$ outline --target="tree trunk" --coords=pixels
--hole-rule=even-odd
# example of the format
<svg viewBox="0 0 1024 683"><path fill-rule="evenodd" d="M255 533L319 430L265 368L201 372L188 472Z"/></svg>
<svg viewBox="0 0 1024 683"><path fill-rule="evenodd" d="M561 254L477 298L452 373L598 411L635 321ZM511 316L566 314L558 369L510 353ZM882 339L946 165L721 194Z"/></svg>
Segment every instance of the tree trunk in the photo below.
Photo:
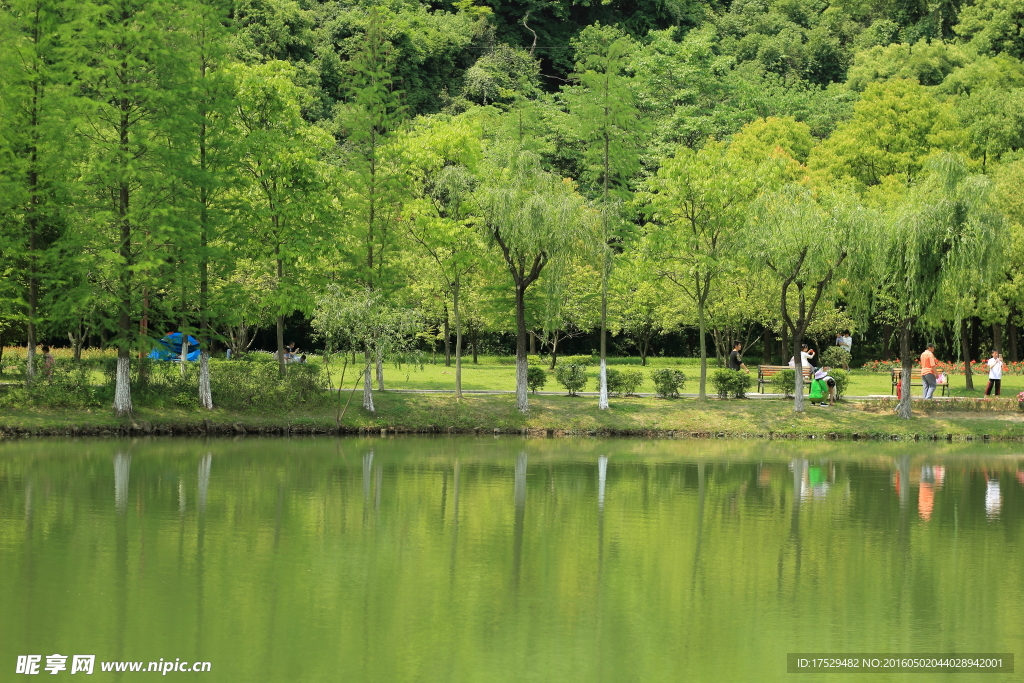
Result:
<svg viewBox="0 0 1024 683"><path fill-rule="evenodd" d="M122 343L119 347L116 367L114 408L116 416L123 417L130 415L132 411L132 405L130 387L130 350L126 343Z"/></svg>
<svg viewBox="0 0 1024 683"><path fill-rule="evenodd" d="M375 413L375 408L373 403L372 388L372 377L371 373L372 357L368 347L365 352L364 388L363 393L363 408L372 413Z"/></svg>
<svg viewBox="0 0 1024 683"><path fill-rule="evenodd" d="M698 310L699 330L700 370L698 401L706 401L707 358L706 345L705 301L700 297L697 302Z"/></svg>
<svg viewBox="0 0 1024 683"><path fill-rule="evenodd" d="M212 394L210 385L209 362L212 340L210 330L208 310L209 279L208 266L209 219L208 208L210 200L205 180L207 170L206 137L206 126L207 112L203 109L201 116L199 147L201 171L204 175L203 184L200 189L200 261L199 265L200 283L199 299L200 329L199 340L200 354L198 391L200 406L208 410L213 410ZM201 68L201 75L206 78L206 66L205 61Z"/></svg>
<svg viewBox="0 0 1024 683"><path fill-rule="evenodd" d="M794 329L792 337L793 353L795 377L794 396L794 412L805 412L803 389L803 361L801 353L802 348L802 334L797 334Z"/></svg>
<svg viewBox="0 0 1024 683"><path fill-rule="evenodd" d="M993 343L993 348L1000 353L1002 353L1002 324L998 323L992 323Z"/></svg>
<svg viewBox="0 0 1024 683"><path fill-rule="evenodd" d="M455 320L456 333L455 356L455 396L457 400L462 400L461 369L462 365L461 361L462 357L462 328L459 304L460 288L460 283L457 275L453 287L453 309Z"/></svg>
<svg viewBox="0 0 1024 683"><path fill-rule="evenodd" d="M189 336L186 325L183 319L181 326L182 333L180 360L180 375L183 380L186 375L186 367L189 350Z"/></svg>
<svg viewBox="0 0 1024 683"><path fill-rule="evenodd" d="M913 366L912 356L910 346L911 327L912 319L906 319L901 322L900 339L901 375L901 397L897 407L897 416L903 419L908 419L912 418L911 401L911 373Z"/></svg>
<svg viewBox="0 0 1024 683"><path fill-rule="evenodd" d="M558 345L559 339L557 330L552 335L552 346L550 356L550 363L549 368L554 371L557 361L558 349Z"/></svg>
<svg viewBox="0 0 1024 683"><path fill-rule="evenodd" d="M965 371L965 389L969 391L974 391L973 376L971 365L968 331L968 327L966 319L961 319L960 324L960 333L961 353Z"/></svg>
<svg viewBox="0 0 1024 683"><path fill-rule="evenodd" d="M606 359L607 333L607 259L605 256L602 272L601 294L600 349L599 392L599 409L604 410L609 408Z"/></svg>
<svg viewBox="0 0 1024 683"><path fill-rule="evenodd" d="M979 327L979 319L976 317L971 317L971 333L970 337L971 341L970 349L972 359L981 359L988 354L981 353L981 338Z"/></svg>
<svg viewBox="0 0 1024 683"><path fill-rule="evenodd" d="M470 339L472 351L472 362L474 365L478 364L477 337L477 329L475 325L470 328Z"/></svg>
<svg viewBox="0 0 1024 683"><path fill-rule="evenodd" d="M445 306L445 314L443 327L445 355L445 367L451 367L452 354L451 353L451 338L450 323L447 306Z"/></svg>
<svg viewBox="0 0 1024 683"><path fill-rule="evenodd" d="M286 374L285 349L283 329L284 325L284 316L279 314L276 321L277 329L277 349L279 364L279 376L283 379ZM276 244L275 249L277 273L277 283L279 288L283 279L283 261L280 257L280 246ZM275 228L275 234L278 224L277 216L273 216L273 221Z"/></svg>
<svg viewBox="0 0 1024 683"><path fill-rule="evenodd" d="M528 368L527 355L528 335L525 318L525 287L517 283L515 304L516 308L517 334L516 377L516 397L517 409L524 414L529 410L527 379L527 372Z"/></svg>
<svg viewBox="0 0 1024 683"><path fill-rule="evenodd" d="M284 316L279 314L276 318L277 353L279 362L279 374L281 378L284 378L286 374L285 349L283 329L284 325Z"/></svg>
<svg viewBox="0 0 1024 683"><path fill-rule="evenodd" d="M531 329L529 332L529 355L536 355L536 342L537 336Z"/></svg>
<svg viewBox="0 0 1024 683"><path fill-rule="evenodd" d="M212 394L210 384L209 357L210 357L208 348L209 342L207 337L206 346L200 345L199 378L199 396L200 406L205 409L209 410L213 410Z"/></svg>
<svg viewBox="0 0 1024 683"><path fill-rule="evenodd" d="M378 348L375 355L375 363L376 377L379 391L385 391L383 365L381 352Z"/></svg>
<svg viewBox="0 0 1024 683"><path fill-rule="evenodd" d="M117 208L120 225L120 235L119 254L122 261L120 277L120 297L118 355L115 379L115 388L114 411L117 416L122 417L130 415L132 408L130 381L131 314L132 269L133 265L132 252L132 233L129 211L130 189L128 183L122 181L119 185L119 192ZM121 153L127 155L128 149L128 127L129 107L126 99L121 101L120 146Z"/></svg>

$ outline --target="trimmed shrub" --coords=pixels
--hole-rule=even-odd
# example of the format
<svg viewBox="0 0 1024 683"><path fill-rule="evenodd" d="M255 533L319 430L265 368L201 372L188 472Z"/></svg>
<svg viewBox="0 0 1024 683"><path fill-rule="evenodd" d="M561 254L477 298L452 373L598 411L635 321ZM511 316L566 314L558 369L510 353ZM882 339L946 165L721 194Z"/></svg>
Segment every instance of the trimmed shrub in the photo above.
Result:
<svg viewBox="0 0 1024 683"><path fill-rule="evenodd" d="M852 359L851 353L842 347L836 346L832 346L827 348L822 355L821 364L824 366L829 366L833 368L841 368L845 365L848 365Z"/></svg>
<svg viewBox="0 0 1024 683"><path fill-rule="evenodd" d="M570 396L576 396L578 391L584 388L587 382L588 376L585 366L573 364L558 364L556 371L556 380L567 389Z"/></svg>
<svg viewBox="0 0 1024 683"><path fill-rule="evenodd" d="M637 395L637 391L643 383L644 378L643 371L635 370L620 371L620 393L624 396L633 396Z"/></svg>
<svg viewBox="0 0 1024 683"><path fill-rule="evenodd" d="M547 373L542 367L534 366L530 366L527 370L527 385L529 390L534 393L541 389L545 386L547 379Z"/></svg>
<svg viewBox="0 0 1024 683"><path fill-rule="evenodd" d="M681 389L685 386L686 380L685 374L678 370L667 368L660 368L651 371L651 377L655 385L656 392L660 398L677 398Z"/></svg>
<svg viewBox="0 0 1024 683"><path fill-rule="evenodd" d="M750 388L753 380L749 373L727 369L718 369L712 374L711 381L718 394L719 398L727 399L731 393L735 398L745 398L746 390Z"/></svg>
<svg viewBox="0 0 1024 683"><path fill-rule="evenodd" d="M582 367L589 367L597 364L594 357L591 355L570 355L566 356L560 356L556 358L556 365L566 364L567 365L576 365Z"/></svg>
<svg viewBox="0 0 1024 683"><path fill-rule="evenodd" d="M625 370L621 371L610 367L607 370L607 381L609 394L614 394L620 396L626 396L635 395L637 390L643 384L643 375L642 371ZM595 379L595 391L600 391L600 373Z"/></svg>
<svg viewBox="0 0 1024 683"><path fill-rule="evenodd" d="M837 400L843 398L849 385L849 373L841 368L833 368L830 369L830 376L836 381L836 396Z"/></svg>
<svg viewBox="0 0 1024 683"><path fill-rule="evenodd" d="M790 369L780 371L773 375L769 383L774 393L781 393L787 398L793 397L795 389L795 370Z"/></svg>

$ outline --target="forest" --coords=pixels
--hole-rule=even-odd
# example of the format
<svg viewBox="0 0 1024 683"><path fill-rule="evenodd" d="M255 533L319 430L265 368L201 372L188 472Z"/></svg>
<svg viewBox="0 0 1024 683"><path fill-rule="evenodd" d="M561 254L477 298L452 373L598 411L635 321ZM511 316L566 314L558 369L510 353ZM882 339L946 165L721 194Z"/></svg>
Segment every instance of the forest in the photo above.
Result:
<svg viewBox="0 0 1024 683"><path fill-rule="evenodd" d="M236 359L264 344L286 374L286 345L296 334L325 351L362 357L366 390L388 361L442 346L456 361L479 350L516 351L518 404L527 410L527 355L592 349L601 356L601 407L606 407L605 356L681 352L701 356L700 397L704 397L708 362L724 359L736 339L768 361L786 362L808 338L825 344L843 329L853 330L861 360L895 354L908 371L924 340L940 339L946 358L967 363L995 347L1017 362L1024 284L1024 0L979 0L973 3L875 0L593 1L320 2L308 0L0 0L0 345L25 345L25 385L39 377L39 344L117 349L114 412L131 413L134 366L167 332L182 331L199 340L199 403L212 409L209 358L230 349Z"/></svg>

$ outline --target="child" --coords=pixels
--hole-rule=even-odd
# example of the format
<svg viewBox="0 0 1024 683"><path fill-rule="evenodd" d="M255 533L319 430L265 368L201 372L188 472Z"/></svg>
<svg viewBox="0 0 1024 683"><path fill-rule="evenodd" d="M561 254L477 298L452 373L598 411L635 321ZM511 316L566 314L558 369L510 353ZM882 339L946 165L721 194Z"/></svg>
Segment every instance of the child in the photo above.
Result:
<svg viewBox="0 0 1024 683"><path fill-rule="evenodd" d="M43 375L46 380L51 380L52 375L55 364L55 358L51 352L49 345L42 345L43 363Z"/></svg>

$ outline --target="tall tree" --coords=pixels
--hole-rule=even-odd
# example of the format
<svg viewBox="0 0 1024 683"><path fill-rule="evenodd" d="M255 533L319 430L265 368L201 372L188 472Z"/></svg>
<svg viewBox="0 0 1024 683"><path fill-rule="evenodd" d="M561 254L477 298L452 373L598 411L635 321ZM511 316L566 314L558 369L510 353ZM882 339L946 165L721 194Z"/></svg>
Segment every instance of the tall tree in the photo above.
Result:
<svg viewBox="0 0 1024 683"><path fill-rule="evenodd" d="M185 265L177 274L192 289L193 273L198 274L198 292L195 298L199 327L199 401L202 408L213 409L213 402L210 388L209 355L214 336L210 317L232 305L228 301L212 299L212 294L219 290L211 286L211 279L228 277L230 262L226 248L227 229L230 225L230 190L238 185L238 162L235 119L231 114L235 103L233 78L229 68L227 49L226 8L219 0L193 0L182 7L183 26L178 35L179 68L185 96L177 100L168 115L176 119L174 142L177 154L175 171L180 181L178 198L180 206L183 231L176 241L183 249ZM187 335L188 328L180 330Z"/></svg>
<svg viewBox="0 0 1024 683"><path fill-rule="evenodd" d="M706 400L707 358L706 335L707 331L706 308L721 278L729 273L736 265L749 204L761 189L762 173L750 163L728 154L724 143L710 142L697 152L685 147L678 150L674 156L664 161L657 173L647 181L640 197L651 220L646 227L645 244L646 256L661 275L677 286L695 305L698 319L700 358L699 400Z"/></svg>
<svg viewBox="0 0 1024 683"><path fill-rule="evenodd" d="M472 219L472 199L477 180L472 170L480 161L480 133L475 127L460 119L421 126L405 140L408 167L412 174L418 200L410 205L411 218L405 222L408 235L416 246L434 262L445 287L451 295L456 337L455 352L455 393L457 399L462 400L462 343L463 339L462 294L466 278L477 268L482 245L479 232Z"/></svg>
<svg viewBox="0 0 1024 683"><path fill-rule="evenodd" d="M865 239L865 218L857 203L846 197L829 197L825 203L819 202L804 186L788 185L781 190L762 197L753 207L746 235L748 255L753 267L766 266L773 277L780 306L780 314L792 343L795 371L795 396L794 411L804 411L801 348L805 334L820 304L826 301L830 289L845 272L859 273L859 269L870 257L872 242Z"/></svg>
<svg viewBox="0 0 1024 683"><path fill-rule="evenodd" d="M892 221L885 228L883 258L877 260L877 281L888 285L899 295L894 297L899 325L902 366L902 395L896 412L903 419L911 418L910 376L913 364L910 342L911 330L919 323L934 325L946 305L937 297L945 285L960 290L963 282L985 282L996 272L1003 250L1002 218L993 202L990 182L984 176L971 176L962 158L954 155L943 155L929 163L925 180L910 190L895 208Z"/></svg>
<svg viewBox="0 0 1024 683"><path fill-rule="evenodd" d="M118 350L116 369L114 409L117 415L128 415L132 409L130 382L130 353L137 339L132 320L138 316L138 287L161 261L152 252L163 240L159 235L166 227L158 212L167 197L169 181L165 166L166 136L162 114L170 94L161 80L172 56L168 52L168 27L175 26L167 5L159 0L98 0L80 4L72 56L80 67L81 117L78 132L90 143L89 161L82 175L94 198L86 227L87 236L106 256L116 296L114 342Z"/></svg>
<svg viewBox="0 0 1024 683"><path fill-rule="evenodd" d="M581 245L585 216L581 198L570 181L562 179L542 169L537 155L514 146L504 146L492 151L492 157L485 166L481 185L476 194L483 220L484 237L499 249L512 280L514 290L517 337L516 374L517 408L522 412L528 412L527 375L528 332L526 318L526 296L528 288L535 283L549 264L558 264Z"/></svg>
<svg viewBox="0 0 1024 683"><path fill-rule="evenodd" d="M386 292L391 286L392 255L397 239L396 222L400 215L405 185L393 133L405 115L401 92L396 88L392 74L395 68L393 49L385 34L390 16L383 8L371 7L365 31L360 40L358 50L349 64L350 72L348 101L339 107L336 117L339 137L343 139L340 152L342 199L350 233L339 245L353 266L353 276L360 285L372 291L382 289ZM383 362L379 357L376 361L378 389L383 389Z"/></svg>
<svg viewBox="0 0 1024 683"><path fill-rule="evenodd" d="M0 6L0 43L4 44L4 55L0 59L0 145L9 155L0 166L0 185L6 198L0 206L0 229L9 233L2 255L11 268L9 283L16 285L12 295L21 303L27 336L26 384L31 384L35 376L35 359L40 317L41 282L54 271L47 259L63 228L62 205L67 206L62 190L67 166L70 132L67 82L69 75L62 57L60 35L66 31L68 9L61 0L14 0Z"/></svg>
<svg viewBox="0 0 1024 683"><path fill-rule="evenodd" d="M241 164L249 181L244 194L253 228L249 248L255 256L272 264L276 285L271 297L276 316L277 352L281 376L286 373L285 360L284 319L298 309L312 309L311 280L318 275L314 256L326 241L322 220L327 206L328 176L322 159L333 142L327 132L306 122L302 117L301 104L304 93L294 82L295 70L284 62L270 62L256 66L235 68L238 86L237 105L237 124L240 130Z"/></svg>
<svg viewBox="0 0 1024 683"><path fill-rule="evenodd" d="M601 230L598 254L601 285L600 332L599 409L608 409L607 365L608 287L611 267L613 244L621 242L621 235L615 234L621 225L621 208L629 190L628 184L639 168L639 135L642 123L626 71L632 53L632 42L618 30L598 24L585 28L574 42L577 60L576 71L573 76L580 84L568 91L570 105L586 147L586 174L600 194Z"/></svg>

